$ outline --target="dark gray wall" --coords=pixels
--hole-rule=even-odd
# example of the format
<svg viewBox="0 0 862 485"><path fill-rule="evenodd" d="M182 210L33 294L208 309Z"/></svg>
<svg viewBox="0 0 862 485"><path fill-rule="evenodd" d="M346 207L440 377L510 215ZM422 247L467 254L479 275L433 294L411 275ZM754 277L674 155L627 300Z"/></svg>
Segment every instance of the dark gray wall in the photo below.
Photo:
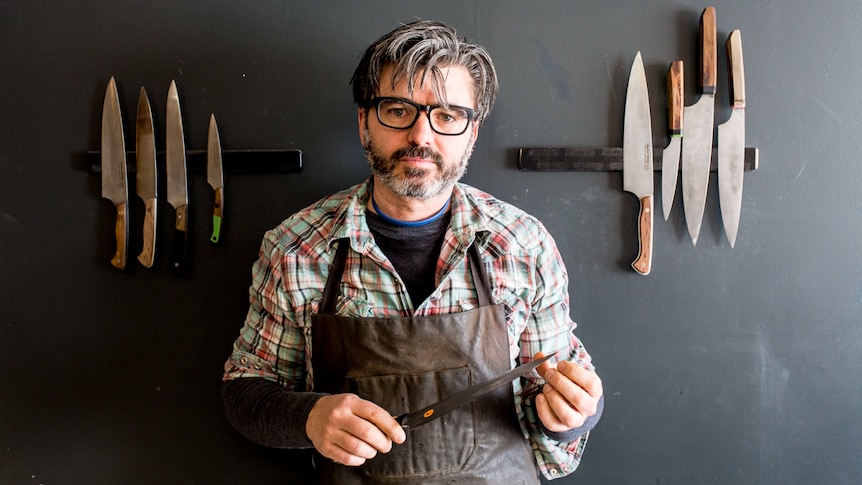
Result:
<svg viewBox="0 0 862 485"><path fill-rule="evenodd" d="M570 271L572 314L604 380L607 403L604 419L591 437L580 471L561 483L859 483L862 385L862 136L861 4L854 0L821 4L802 1L716 1L720 62L717 122L728 116L723 43L731 29L743 31L748 101L748 146L760 148L761 168L747 173L739 238L733 250L724 238L713 173L701 239L695 248L688 239L679 196L669 222L656 217L654 269L648 277L637 276L628 266L636 251L635 197L622 191L621 173L519 173L515 154L518 147L621 146L626 75L636 50L643 53L651 92L655 143L664 146L664 72L677 57L686 60L686 104L694 101L697 23L704 4L688 1L496 2L106 1L76 2L0 0L0 483L301 483L303 455L263 449L244 441L224 420L219 394L221 368L244 318L251 266L263 231L319 197L362 180L368 173L360 148L348 81L360 50L381 34L412 17L443 19L491 50L501 75L502 94L479 139L466 180L541 217L554 234ZM209 113L218 116L224 149L297 148L304 151L305 169L297 174L228 176L225 233L221 247L208 244L211 193L202 176L192 176L193 257L191 274L178 278L167 268L169 205L161 201L160 253L151 271L137 265L142 203L134 197L130 268L121 273L112 268L114 207L100 196L100 179L86 173L83 152L99 149L100 111L105 87L112 74L118 81L129 141L137 92L144 85L152 100L159 146L163 146L165 97L172 78L180 85L189 149L204 149Z"/></svg>

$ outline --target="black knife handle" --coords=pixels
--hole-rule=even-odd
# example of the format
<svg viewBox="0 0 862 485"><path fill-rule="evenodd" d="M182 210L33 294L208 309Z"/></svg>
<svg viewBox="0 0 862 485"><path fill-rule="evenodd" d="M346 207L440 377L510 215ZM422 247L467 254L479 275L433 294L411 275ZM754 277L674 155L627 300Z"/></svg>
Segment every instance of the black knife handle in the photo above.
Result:
<svg viewBox="0 0 862 485"><path fill-rule="evenodd" d="M176 222L174 232L173 254L172 269L181 275L187 271L187 254L188 246L187 242L188 228L188 206L184 205L176 208Z"/></svg>

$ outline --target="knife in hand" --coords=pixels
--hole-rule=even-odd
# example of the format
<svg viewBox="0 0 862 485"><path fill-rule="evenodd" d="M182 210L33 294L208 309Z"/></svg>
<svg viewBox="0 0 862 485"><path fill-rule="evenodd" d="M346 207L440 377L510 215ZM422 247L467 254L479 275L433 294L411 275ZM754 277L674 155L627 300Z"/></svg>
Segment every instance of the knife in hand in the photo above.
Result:
<svg viewBox="0 0 862 485"><path fill-rule="evenodd" d="M664 219L668 219L674 201L679 169L680 153L683 136L683 78L684 66L682 60L677 60L670 65L667 75L668 101L668 126L670 141L662 155L662 204Z"/></svg>
<svg viewBox="0 0 862 485"><path fill-rule="evenodd" d="M111 200L116 207L115 237L116 241L116 251L110 263L116 268L122 270L126 266L128 242L128 197L126 155L121 113L115 79L111 77L107 87L103 105L101 135L101 151L102 197Z"/></svg>
<svg viewBox="0 0 862 485"><path fill-rule="evenodd" d="M644 68L640 51L638 52L632 64L627 89L625 111L623 149L623 167L624 189L638 197L640 204L638 224L639 253L632 265L635 271L642 275L647 275L651 271L653 232L653 152L649 98Z"/></svg>
<svg viewBox="0 0 862 485"><path fill-rule="evenodd" d="M402 414L394 419L405 429L411 429L421 426L438 418L453 410L473 401L482 396L530 372L556 354L552 354L522 365L508 371L483 383L472 386L435 403L413 412Z"/></svg>
<svg viewBox="0 0 862 485"><path fill-rule="evenodd" d="M153 266L155 247L157 220L157 179L156 154L152 113L146 90L142 87L140 91L137 108L136 135L136 193L143 200L145 207L145 213L143 225L143 241L142 250L137 259L145 267L149 268Z"/></svg>
<svg viewBox="0 0 862 485"><path fill-rule="evenodd" d="M721 213L726 234L732 249L735 246L741 210L745 149L745 90L741 35L739 30L734 30L729 36L726 44L730 90L731 115L728 121L718 126L718 177Z"/></svg>
<svg viewBox="0 0 862 485"><path fill-rule="evenodd" d="M686 223L692 242L696 244L701 227L708 187L713 139L714 113L716 86L716 16L714 7L707 7L702 14L700 25L700 82L701 96L695 104L684 108L686 134L683 141L682 158L683 200Z"/></svg>
<svg viewBox="0 0 862 485"><path fill-rule="evenodd" d="M207 179L209 184L214 190L213 217L213 230L210 240L213 243L218 243L220 238L221 226L223 220L224 202L224 189L223 176L222 153L218 128L214 114L211 114L208 135L207 160Z"/></svg>
<svg viewBox="0 0 862 485"><path fill-rule="evenodd" d="M166 108L166 156L167 196L169 204L175 209L176 215L174 234L174 242L172 264L174 270L179 273L183 273L187 268L188 198L186 155L181 113L176 83L172 81L169 90Z"/></svg>

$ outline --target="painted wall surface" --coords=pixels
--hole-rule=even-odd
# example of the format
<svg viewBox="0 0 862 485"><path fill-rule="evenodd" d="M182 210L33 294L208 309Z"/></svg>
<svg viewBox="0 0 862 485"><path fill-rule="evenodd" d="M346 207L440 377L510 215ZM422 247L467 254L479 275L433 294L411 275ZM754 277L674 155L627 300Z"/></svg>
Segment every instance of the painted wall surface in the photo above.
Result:
<svg viewBox="0 0 862 485"><path fill-rule="evenodd" d="M668 222L656 215L653 271L643 278L628 267L636 253L636 198L622 190L621 172L520 172L516 152L523 147L621 146L627 72L637 50L643 54L651 96L655 146L665 146L665 71L672 60L685 60L686 105L696 100L697 24L705 4L688 1L330 1L100 1L80 2L0 0L0 484L302 483L307 475L305 453L263 449L246 441L225 422L219 391L222 367L245 316L251 267L264 231L320 197L363 180L369 172L360 146L348 82L361 51L378 36L415 17L445 20L490 50L500 72L501 96L483 128L465 181L536 214L552 231L569 270L572 317L604 380L607 410L589 442L580 470L558 483L677 483L848 484L861 482L862 322L862 62L862 2L716 1L720 71L715 122L729 116L723 41L734 28L742 30L747 84L747 146L760 149L760 169L746 173L738 241L732 250L723 234L715 173L711 177L703 227L697 247L688 239L680 192ZM179 83L188 149L205 149L209 113L217 114L224 149L302 149L305 165L300 173L227 175L223 244L209 245L211 190L202 175L191 175L191 272L182 278L168 270L171 207L162 199L157 258L152 270L137 266L143 203L132 195L132 240L127 271L112 268L114 207L101 196L101 179L86 172L86 151L99 150L101 106L109 77L117 79L130 144L138 90L145 86L154 109L158 147L164 148L165 99L171 79Z"/></svg>

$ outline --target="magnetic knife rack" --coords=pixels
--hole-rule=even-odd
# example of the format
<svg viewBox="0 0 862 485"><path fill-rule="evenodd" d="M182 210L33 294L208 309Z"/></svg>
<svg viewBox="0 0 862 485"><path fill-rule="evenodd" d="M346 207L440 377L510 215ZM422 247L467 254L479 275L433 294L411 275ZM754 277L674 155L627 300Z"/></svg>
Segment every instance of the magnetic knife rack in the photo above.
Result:
<svg viewBox="0 0 862 485"><path fill-rule="evenodd" d="M222 150L223 170L225 174L285 173L294 173L302 170L302 151L297 149L263 149L259 150ZM207 150L186 150L186 157L187 167L190 173L201 174L206 174L207 158ZM91 174L101 174L101 151L89 151L85 153L86 161L86 171ZM126 151L127 172L132 173L136 171L136 151ZM156 153L156 162L160 170L165 171L165 152L161 151Z"/></svg>
<svg viewBox="0 0 862 485"><path fill-rule="evenodd" d="M619 147L571 147L567 148L519 148L519 155L518 168L522 171L623 171L623 149ZM745 171L757 170L759 163L759 149L745 147L744 167ZM653 171L660 171L662 167L662 156L663 148L653 148ZM712 153L710 171L717 171L718 150L714 148Z"/></svg>

